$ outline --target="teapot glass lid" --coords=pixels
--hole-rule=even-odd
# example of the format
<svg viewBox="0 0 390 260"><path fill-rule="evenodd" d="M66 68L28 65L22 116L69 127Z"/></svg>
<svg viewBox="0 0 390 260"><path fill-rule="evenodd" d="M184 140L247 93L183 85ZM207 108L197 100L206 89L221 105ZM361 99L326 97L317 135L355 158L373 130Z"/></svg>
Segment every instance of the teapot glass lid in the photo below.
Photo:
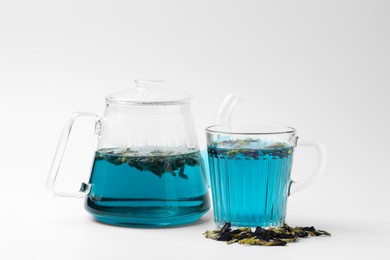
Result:
<svg viewBox="0 0 390 260"><path fill-rule="evenodd" d="M111 94L106 97L106 101L108 104L131 105L171 105L187 103L191 102L192 96L185 92L173 90L168 88L164 87L164 80L135 80L135 88Z"/></svg>

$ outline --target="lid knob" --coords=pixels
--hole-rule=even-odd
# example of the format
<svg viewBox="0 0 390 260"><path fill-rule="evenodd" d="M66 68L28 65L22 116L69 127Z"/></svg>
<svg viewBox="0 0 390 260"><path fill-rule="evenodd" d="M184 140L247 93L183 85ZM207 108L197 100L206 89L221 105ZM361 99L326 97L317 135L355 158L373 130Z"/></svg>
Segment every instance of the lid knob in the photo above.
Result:
<svg viewBox="0 0 390 260"><path fill-rule="evenodd" d="M139 80L135 80L135 85L138 90L141 90L149 88L158 87L163 87L165 81L163 80L153 80L141 79Z"/></svg>

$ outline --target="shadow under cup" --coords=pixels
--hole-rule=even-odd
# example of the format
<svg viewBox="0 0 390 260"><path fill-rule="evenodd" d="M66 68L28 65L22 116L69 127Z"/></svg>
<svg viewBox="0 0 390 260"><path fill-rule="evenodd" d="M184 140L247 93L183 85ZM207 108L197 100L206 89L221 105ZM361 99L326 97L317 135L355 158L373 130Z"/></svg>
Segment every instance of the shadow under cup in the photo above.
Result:
<svg viewBox="0 0 390 260"><path fill-rule="evenodd" d="M215 222L220 227L229 222L236 227L279 227L285 223L286 209L286 204L291 181L290 174L292 166L293 154L297 141L296 130L292 128L283 126L245 126L217 125L206 128L209 163Z"/></svg>

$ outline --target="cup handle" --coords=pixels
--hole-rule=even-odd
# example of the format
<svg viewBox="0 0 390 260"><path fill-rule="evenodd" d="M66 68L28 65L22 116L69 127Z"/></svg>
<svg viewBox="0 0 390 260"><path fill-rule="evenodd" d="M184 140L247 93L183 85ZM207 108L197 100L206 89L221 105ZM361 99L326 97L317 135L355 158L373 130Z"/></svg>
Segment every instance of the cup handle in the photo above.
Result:
<svg viewBox="0 0 390 260"><path fill-rule="evenodd" d="M90 189L90 184L82 183L79 192L60 192L55 189L55 185L60 167L65 151L69 137L71 133L72 127L75 120L80 117L88 117L94 119L95 125L95 135L99 136L101 128L101 118L93 113L81 112L73 112L70 116L64 127L51 167L49 175L47 181L47 186L49 190L53 195L65 197L82 198L88 194Z"/></svg>
<svg viewBox="0 0 390 260"><path fill-rule="evenodd" d="M320 142L316 141L312 141L300 140L298 144L298 147L313 147L317 152L317 166L315 170L306 178L300 181L297 181L291 180L289 192L289 196L290 195L307 187L316 181L321 173L322 173L325 167L326 157L326 150L324 145Z"/></svg>

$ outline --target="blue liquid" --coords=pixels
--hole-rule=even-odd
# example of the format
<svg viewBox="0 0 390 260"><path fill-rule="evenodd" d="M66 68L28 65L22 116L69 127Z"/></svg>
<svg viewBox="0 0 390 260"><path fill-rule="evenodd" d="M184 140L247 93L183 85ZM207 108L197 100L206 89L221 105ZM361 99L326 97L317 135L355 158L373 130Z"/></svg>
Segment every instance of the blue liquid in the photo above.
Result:
<svg viewBox="0 0 390 260"><path fill-rule="evenodd" d="M97 150L90 182L92 186L91 191L86 201L86 209L99 221L110 224L129 226L166 226L186 224L197 220L209 210L210 206L206 180L198 151L188 150L186 154L173 154L165 156L164 152L151 154L145 156L137 154L119 154L113 149ZM189 160L190 165L183 163L183 156ZM182 165L178 168L174 165Z"/></svg>
<svg viewBox="0 0 390 260"><path fill-rule="evenodd" d="M258 149L245 149L239 150L235 149L219 148L209 146L208 150L210 174L212 187L214 211L214 220L219 227L228 222L237 227L271 227L281 226L285 223L286 202L288 194L290 182L290 174L292 163L293 147Z"/></svg>

